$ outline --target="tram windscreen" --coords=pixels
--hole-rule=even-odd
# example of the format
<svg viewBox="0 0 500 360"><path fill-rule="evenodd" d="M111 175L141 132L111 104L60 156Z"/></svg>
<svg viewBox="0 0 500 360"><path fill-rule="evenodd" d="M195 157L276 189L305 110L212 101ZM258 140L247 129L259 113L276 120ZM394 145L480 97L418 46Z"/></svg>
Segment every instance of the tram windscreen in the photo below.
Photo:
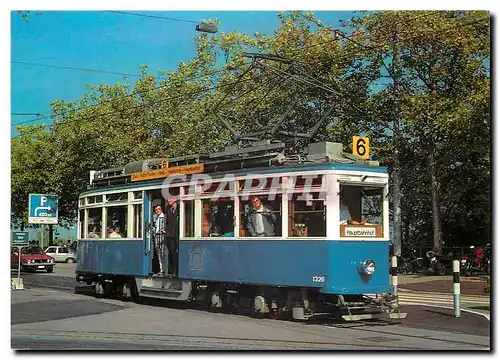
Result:
<svg viewBox="0 0 500 360"><path fill-rule="evenodd" d="M345 185L341 185L340 190L340 224L355 224L378 225L383 225L383 188L379 187L361 186Z"/></svg>

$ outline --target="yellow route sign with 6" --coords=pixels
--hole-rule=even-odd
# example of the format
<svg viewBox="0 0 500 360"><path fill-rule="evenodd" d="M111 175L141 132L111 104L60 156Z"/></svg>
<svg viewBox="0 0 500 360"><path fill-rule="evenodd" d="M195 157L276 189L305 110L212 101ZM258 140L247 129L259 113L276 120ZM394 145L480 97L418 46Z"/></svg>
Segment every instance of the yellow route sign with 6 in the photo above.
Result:
<svg viewBox="0 0 500 360"><path fill-rule="evenodd" d="M358 136L353 136L353 154L360 157L364 159L368 159L369 157L369 139L368 137L362 138Z"/></svg>

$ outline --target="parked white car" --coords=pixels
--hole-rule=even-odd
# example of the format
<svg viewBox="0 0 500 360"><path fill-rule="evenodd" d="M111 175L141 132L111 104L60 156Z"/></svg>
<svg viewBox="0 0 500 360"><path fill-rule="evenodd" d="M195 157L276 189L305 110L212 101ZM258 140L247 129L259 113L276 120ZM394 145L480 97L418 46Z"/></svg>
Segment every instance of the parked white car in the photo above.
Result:
<svg viewBox="0 0 500 360"><path fill-rule="evenodd" d="M65 246L50 246L43 252L46 254L54 258L56 262L76 263L76 254L69 247Z"/></svg>

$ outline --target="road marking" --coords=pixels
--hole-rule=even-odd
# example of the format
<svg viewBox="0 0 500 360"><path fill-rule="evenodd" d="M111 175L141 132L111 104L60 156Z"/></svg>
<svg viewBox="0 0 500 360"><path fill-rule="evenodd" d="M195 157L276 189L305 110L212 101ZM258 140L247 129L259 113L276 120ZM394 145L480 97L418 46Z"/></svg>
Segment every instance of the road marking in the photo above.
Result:
<svg viewBox="0 0 500 360"><path fill-rule="evenodd" d="M402 288L398 289L400 293L416 294L423 295L429 295L436 296L434 295L444 296L448 296L448 295L452 296L454 294L451 292L448 293L444 292L429 292L413 290ZM477 299L490 299L490 295L484 295L464 294L462 292L461 296L464 297L472 298Z"/></svg>
<svg viewBox="0 0 500 360"><path fill-rule="evenodd" d="M414 291L402 290L399 293L399 305L411 305L437 307L447 309L454 309L454 302L452 294L436 293L430 293ZM490 298L485 296L461 295L460 300L461 305L467 304L482 305L490 306ZM481 312L461 307L461 311L483 316L490 321L490 314L486 314Z"/></svg>
<svg viewBox="0 0 500 360"><path fill-rule="evenodd" d="M399 299L400 303L411 301L420 303L421 302L427 302L445 304L449 304L453 305L454 301L453 298L453 294L436 293L432 293L415 291L401 290L399 293ZM484 305L490 305L490 297L481 296L461 295L460 299L462 303L470 303Z"/></svg>

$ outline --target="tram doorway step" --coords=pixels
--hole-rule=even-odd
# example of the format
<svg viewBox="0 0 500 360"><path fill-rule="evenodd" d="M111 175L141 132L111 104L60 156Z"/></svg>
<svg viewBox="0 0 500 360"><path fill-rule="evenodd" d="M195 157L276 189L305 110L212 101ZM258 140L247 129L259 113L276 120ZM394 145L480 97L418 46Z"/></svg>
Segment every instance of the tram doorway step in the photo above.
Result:
<svg viewBox="0 0 500 360"><path fill-rule="evenodd" d="M184 281L175 279L161 278L138 278L136 280L137 287L140 296L183 301L188 300L191 294L192 284L190 281Z"/></svg>

